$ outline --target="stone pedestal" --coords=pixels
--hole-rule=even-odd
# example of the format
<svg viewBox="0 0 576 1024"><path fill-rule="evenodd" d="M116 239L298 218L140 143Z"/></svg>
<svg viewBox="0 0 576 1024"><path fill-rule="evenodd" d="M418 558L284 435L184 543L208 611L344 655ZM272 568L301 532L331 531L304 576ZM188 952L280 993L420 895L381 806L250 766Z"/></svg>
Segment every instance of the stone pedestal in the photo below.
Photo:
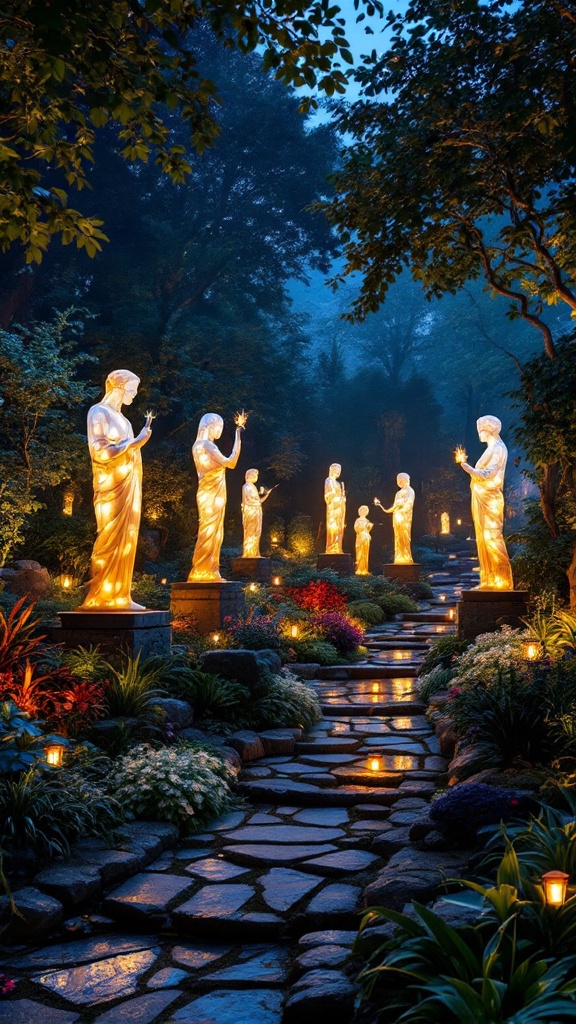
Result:
<svg viewBox="0 0 576 1024"><path fill-rule="evenodd" d="M170 612L165 610L121 611L83 611L65 611L59 613L61 626L52 629L52 638L55 643L61 643L68 647L86 647L99 645L105 653L110 654L122 650L127 654L134 656L139 653L144 658L154 655L171 656L171 637Z"/></svg>
<svg viewBox="0 0 576 1024"><path fill-rule="evenodd" d="M226 617L230 616L235 618L247 611L241 583L224 581L221 582L180 582L172 584L170 601L172 614L175 618L184 615L189 615L195 618L201 631L208 632L222 628Z"/></svg>
<svg viewBox="0 0 576 1024"><path fill-rule="evenodd" d="M474 640L479 634L496 631L504 623L516 628L522 628L523 624L521 620L527 613L529 592L525 591L481 590L472 589L462 592L462 599L457 605L457 634L460 639Z"/></svg>
<svg viewBox="0 0 576 1024"><path fill-rule="evenodd" d="M421 564L417 563L392 563L383 565L383 575L391 580L402 583L414 583L420 581L421 569Z"/></svg>
<svg viewBox="0 0 576 1024"><path fill-rule="evenodd" d="M271 559L264 557L245 557L241 556L231 559L231 573L234 579L241 579L258 581L264 583L269 583L271 575Z"/></svg>
<svg viewBox="0 0 576 1024"><path fill-rule="evenodd" d="M348 553L334 554L322 553L317 556L317 570L331 569L339 575L346 576L354 574L354 562L352 554Z"/></svg>

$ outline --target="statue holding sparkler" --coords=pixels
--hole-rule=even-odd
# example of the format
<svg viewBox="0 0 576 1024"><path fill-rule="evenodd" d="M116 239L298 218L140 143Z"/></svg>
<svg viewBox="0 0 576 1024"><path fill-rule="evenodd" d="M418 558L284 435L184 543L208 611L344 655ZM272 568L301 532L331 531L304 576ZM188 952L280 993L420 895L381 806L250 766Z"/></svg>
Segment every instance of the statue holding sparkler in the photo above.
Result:
<svg viewBox="0 0 576 1024"><path fill-rule="evenodd" d="M188 582L223 582L219 567L220 554L224 533L224 522L226 502L226 491L225 470L236 468L241 448L241 434L246 425L247 415L243 410L235 415L236 432L233 449L229 457L223 455L214 442L222 436L223 420L219 414L207 413L201 418L197 437L192 449L192 455L198 475L197 503L199 520L197 539L193 556L192 567L188 578Z"/></svg>
<svg viewBox="0 0 576 1024"><path fill-rule="evenodd" d="M513 583L510 562L503 536L504 503L503 490L508 451L500 436L502 423L496 416L486 415L477 419L477 427L480 440L488 445L474 468L468 464L466 451L459 446L455 452L455 460L471 478L471 501L480 569L480 582L478 590L513 590Z"/></svg>
<svg viewBox="0 0 576 1024"><path fill-rule="evenodd" d="M393 517L394 545L394 564L413 564L411 549L411 535L413 508L416 494L410 484L410 476L406 473L398 473L396 480L399 489L396 494L393 505L389 508L384 508L378 498L374 498L374 504L387 513L391 513Z"/></svg>
<svg viewBox="0 0 576 1024"><path fill-rule="evenodd" d="M259 473L257 469L248 469L245 475L245 483L242 489L242 517L244 536L242 558L260 558L260 541L262 529L262 506L275 488L256 487Z"/></svg>
<svg viewBox="0 0 576 1024"><path fill-rule="evenodd" d="M341 471L341 464L332 464L329 469L329 476L325 479L324 496L326 507L326 554L342 554L346 512L346 495L343 481L338 481Z"/></svg>
<svg viewBox="0 0 576 1024"><path fill-rule="evenodd" d="M100 402L90 408L87 422L88 442L93 471L94 503L97 527L97 535L92 555L89 590L82 606L82 611L140 611L144 607L132 601L131 590L141 513L142 495L142 460L140 450L150 438L153 413L147 413L144 427L135 438L131 424L121 411L122 406L131 404L138 391L139 379L132 371L121 369L110 372L106 380L106 393Z"/></svg>

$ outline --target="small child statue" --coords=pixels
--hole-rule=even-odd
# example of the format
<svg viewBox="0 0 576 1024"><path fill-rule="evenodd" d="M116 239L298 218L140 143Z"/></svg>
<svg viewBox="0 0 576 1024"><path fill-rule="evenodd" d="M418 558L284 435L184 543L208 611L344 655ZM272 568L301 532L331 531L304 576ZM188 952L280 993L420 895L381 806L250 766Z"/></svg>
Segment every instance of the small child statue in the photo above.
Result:
<svg viewBox="0 0 576 1024"><path fill-rule="evenodd" d="M355 575L369 575L369 554L371 539L370 534L374 524L367 519L369 508L367 505L361 505L358 510L358 517L355 521L354 526L356 537L356 564Z"/></svg>

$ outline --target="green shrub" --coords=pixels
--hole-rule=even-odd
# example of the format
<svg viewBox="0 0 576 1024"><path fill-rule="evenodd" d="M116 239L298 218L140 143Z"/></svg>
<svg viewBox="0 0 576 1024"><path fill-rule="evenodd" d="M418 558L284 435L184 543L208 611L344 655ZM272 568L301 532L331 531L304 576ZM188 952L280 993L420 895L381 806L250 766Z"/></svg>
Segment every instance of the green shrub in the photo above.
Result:
<svg viewBox="0 0 576 1024"><path fill-rule="evenodd" d="M455 670L450 668L444 668L438 664L431 672L426 675L419 678L417 682L417 687L420 697L426 702L430 701L432 696L448 689L455 674Z"/></svg>
<svg viewBox="0 0 576 1024"><path fill-rule="evenodd" d="M290 647L294 652L296 661L307 663L317 663L323 666L337 665L342 663L342 656L331 643L309 636L304 636L290 640Z"/></svg>
<svg viewBox="0 0 576 1024"><path fill-rule="evenodd" d="M236 771L213 752L197 745L180 743L177 747L166 747L156 750L145 744L134 748L116 762L109 780L109 791L117 793L124 812L128 818L155 819L173 822L179 826L183 834L189 834L226 810L232 802L231 784L235 779Z"/></svg>
<svg viewBox="0 0 576 1024"><path fill-rule="evenodd" d="M169 607L169 588L165 585L159 583L154 575L143 573L135 573L133 581L132 592L133 598L136 602L141 603L145 606L158 609L165 609Z"/></svg>
<svg viewBox="0 0 576 1024"><path fill-rule="evenodd" d="M408 595L417 601L428 601L433 598L434 592L429 583L423 580L410 583L404 585Z"/></svg>
<svg viewBox="0 0 576 1024"><path fill-rule="evenodd" d="M409 613L417 610L417 603L405 594L399 593L391 593L389 594L383 594L375 599L376 603L380 606L385 615L387 620L393 619L395 615L403 613Z"/></svg>
<svg viewBox="0 0 576 1024"><path fill-rule="evenodd" d="M139 652L134 658L129 657L118 670L108 662L108 667L111 678L106 693L107 710L110 717L156 720L157 716L154 711L154 702L165 693L156 686L162 674L162 666L158 659L141 661Z"/></svg>
<svg viewBox="0 0 576 1024"><path fill-rule="evenodd" d="M438 666L445 668L452 667L454 659L459 657L469 647L469 642L465 640L459 639L455 636L445 636L435 641L425 656L420 667L418 675L425 676Z"/></svg>
<svg viewBox="0 0 576 1024"><path fill-rule="evenodd" d="M73 675L82 679L99 680L106 678L109 671L109 665L99 646L91 646L87 648L80 646L72 650L62 652L62 660L69 668Z"/></svg>
<svg viewBox="0 0 576 1024"><path fill-rule="evenodd" d="M69 852L70 843L89 836L109 838L114 828L123 818L114 793L92 779L84 777L81 772L66 767L41 770L32 768L13 779L0 779L0 845L16 863L22 855L32 854L38 857L66 856Z"/></svg>
<svg viewBox="0 0 576 1024"><path fill-rule="evenodd" d="M194 669L175 673L176 681L168 687L171 695L188 702L194 709L196 719L203 720L208 718L226 721L236 720L245 710L250 698L249 691L237 682L223 679L216 675Z"/></svg>
<svg viewBox="0 0 576 1024"><path fill-rule="evenodd" d="M380 625L384 621L385 617L384 612L379 604L365 600L354 600L348 606L348 610L351 615L357 618L366 626Z"/></svg>
<svg viewBox="0 0 576 1024"><path fill-rule="evenodd" d="M256 728L266 728L282 726L300 726L307 729L320 720L322 716L320 704L313 690L290 674L286 672L281 676L277 675L272 676L266 686L262 697L250 704L248 717L251 725Z"/></svg>

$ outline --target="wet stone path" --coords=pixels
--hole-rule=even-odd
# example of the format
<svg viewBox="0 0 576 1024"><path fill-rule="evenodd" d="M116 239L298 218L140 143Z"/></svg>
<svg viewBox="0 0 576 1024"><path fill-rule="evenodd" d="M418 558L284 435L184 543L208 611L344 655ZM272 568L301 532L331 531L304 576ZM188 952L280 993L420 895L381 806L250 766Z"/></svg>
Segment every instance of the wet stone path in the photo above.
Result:
<svg viewBox="0 0 576 1024"><path fill-rule="evenodd" d="M415 690L415 673L432 640L455 629L450 616L463 578L451 570L430 579L436 596L427 609L372 630L368 637L369 658L362 664L321 669L309 684L318 694L325 717L302 739L285 730L270 740L275 754L246 764L240 776L241 805L217 821L206 831L161 854L144 870L108 891L98 914L92 917L93 935L10 957L10 975L25 980L26 997L0 1003L0 1024L151 1024L158 1021L185 1024L305 1024L321 1010L331 1015L333 1024L350 1019L354 989L346 968L363 903L363 890L394 853L407 846L410 824L424 811L438 784L444 783L446 766ZM458 566L473 582L472 565Z"/></svg>

